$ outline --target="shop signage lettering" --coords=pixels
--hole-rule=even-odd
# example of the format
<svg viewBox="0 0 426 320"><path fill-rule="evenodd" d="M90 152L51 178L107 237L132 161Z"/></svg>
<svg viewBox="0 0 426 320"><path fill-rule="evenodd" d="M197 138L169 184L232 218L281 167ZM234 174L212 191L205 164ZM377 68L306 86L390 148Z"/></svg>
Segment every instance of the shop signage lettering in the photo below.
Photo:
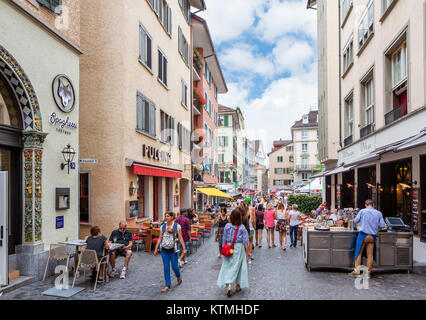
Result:
<svg viewBox="0 0 426 320"><path fill-rule="evenodd" d="M65 119L58 117L56 113L54 112L52 112L49 117L49 123L53 126L57 126L61 128L61 129L65 128L76 129L78 128L78 124L75 122L70 121L69 117L68 117Z"/></svg>
<svg viewBox="0 0 426 320"><path fill-rule="evenodd" d="M369 144L366 142L361 142L360 147L362 155L364 153L366 153L373 150L373 145L371 143Z"/></svg>
<svg viewBox="0 0 426 320"><path fill-rule="evenodd" d="M142 147L142 151L143 157L147 157L151 159L161 161L166 163L170 163L171 161L171 154L165 151L162 151L156 148L144 144Z"/></svg>

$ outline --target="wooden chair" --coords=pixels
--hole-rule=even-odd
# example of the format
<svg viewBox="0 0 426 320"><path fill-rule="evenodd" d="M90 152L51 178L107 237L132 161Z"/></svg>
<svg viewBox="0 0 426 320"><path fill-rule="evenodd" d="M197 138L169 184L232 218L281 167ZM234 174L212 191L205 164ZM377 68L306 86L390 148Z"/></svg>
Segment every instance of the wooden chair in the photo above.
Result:
<svg viewBox="0 0 426 320"><path fill-rule="evenodd" d="M50 246L48 259L47 259L43 281L45 280L48 268L48 265L50 260L54 260L57 266L59 261L66 261L66 266L68 270L68 265L70 258L75 257L75 253L68 253L66 250L66 246L62 244L51 244ZM74 275L78 274L77 273L78 267L75 271L74 269Z"/></svg>
<svg viewBox="0 0 426 320"><path fill-rule="evenodd" d="M151 249L154 248L158 241L161 234L161 229L159 228L153 228L152 230L151 245Z"/></svg>
<svg viewBox="0 0 426 320"><path fill-rule="evenodd" d="M86 273L86 268L96 268L97 272L96 273L95 285L94 286L94 292L96 289L97 283L102 262L107 261L107 256L103 256L99 261L95 250L85 249L83 249L79 256L79 259L77 267L78 270L81 266L84 267L84 278ZM106 276L106 269L104 272L104 276L101 282L105 282ZM74 286L76 278L76 274L75 273L72 288L74 288Z"/></svg>

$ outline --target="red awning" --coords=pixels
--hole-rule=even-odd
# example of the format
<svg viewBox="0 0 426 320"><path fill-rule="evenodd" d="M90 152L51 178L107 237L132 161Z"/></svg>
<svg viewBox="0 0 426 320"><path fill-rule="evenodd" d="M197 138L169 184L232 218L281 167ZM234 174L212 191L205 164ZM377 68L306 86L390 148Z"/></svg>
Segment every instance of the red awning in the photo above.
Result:
<svg viewBox="0 0 426 320"><path fill-rule="evenodd" d="M134 174L139 175L157 176L161 177L178 178L182 178L182 172L172 170L157 168L146 166L133 164L133 170Z"/></svg>

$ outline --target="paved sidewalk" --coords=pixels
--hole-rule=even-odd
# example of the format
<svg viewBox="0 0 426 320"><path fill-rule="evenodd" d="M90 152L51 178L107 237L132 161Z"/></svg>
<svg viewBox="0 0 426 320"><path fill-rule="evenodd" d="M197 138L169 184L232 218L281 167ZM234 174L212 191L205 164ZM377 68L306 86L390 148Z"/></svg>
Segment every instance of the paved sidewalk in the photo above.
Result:
<svg viewBox="0 0 426 320"><path fill-rule="evenodd" d="M303 300L318 299L322 300L357 299L404 299L413 300L426 298L426 276L406 273L392 273L380 274L370 280L370 288L366 290L357 290L354 285L354 278L349 277L346 272L332 271L315 271L309 272L304 268L302 247L290 248L285 252L278 247L268 249L264 239L262 248L256 248L253 255L255 259L249 267L249 288L228 298L232 300L258 299L263 300ZM163 268L161 256L154 257L152 253L140 252L135 252L130 264L130 269L126 279L113 278L108 284L101 284L94 293L92 283L87 280L82 283L80 278L76 284L87 289L70 299L108 300L112 299L125 300L156 300L160 299L193 300L219 300L228 299L225 294L225 289L217 288L216 283L221 265L222 258L217 258L218 248L213 235L187 260L191 263L184 266L182 271L183 283L177 287L175 275L172 273L172 289L163 295L160 291L164 285ZM54 276L43 282L39 281L3 295L0 299L40 299L53 300L61 298L42 296L42 292L54 286ZM122 266L124 259L120 257L117 261L118 268Z"/></svg>

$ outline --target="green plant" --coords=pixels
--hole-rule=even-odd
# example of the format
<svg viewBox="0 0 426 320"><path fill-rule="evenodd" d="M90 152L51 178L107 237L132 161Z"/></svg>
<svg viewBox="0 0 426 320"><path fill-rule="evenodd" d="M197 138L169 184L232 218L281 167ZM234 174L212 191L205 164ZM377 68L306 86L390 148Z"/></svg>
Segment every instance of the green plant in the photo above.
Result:
<svg viewBox="0 0 426 320"><path fill-rule="evenodd" d="M298 204L298 210L303 213L308 214L310 214L311 210L315 210L319 207L322 202L322 198L320 196L298 195L290 195L288 199L288 205Z"/></svg>
<svg viewBox="0 0 426 320"><path fill-rule="evenodd" d="M202 59L200 55L196 49L194 49L194 57L197 63L199 64L200 68L204 67L203 66L203 64Z"/></svg>

